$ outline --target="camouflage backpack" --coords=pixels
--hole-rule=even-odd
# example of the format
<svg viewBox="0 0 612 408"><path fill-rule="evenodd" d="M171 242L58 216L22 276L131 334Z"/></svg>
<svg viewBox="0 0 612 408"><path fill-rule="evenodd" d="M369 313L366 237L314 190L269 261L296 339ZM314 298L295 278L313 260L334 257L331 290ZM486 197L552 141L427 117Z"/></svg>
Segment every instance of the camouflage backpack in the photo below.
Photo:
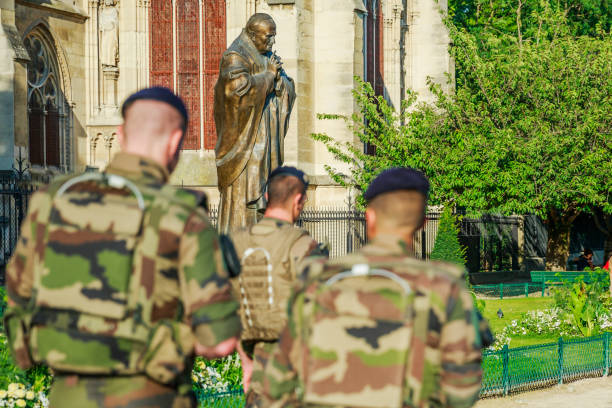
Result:
<svg viewBox="0 0 612 408"><path fill-rule="evenodd" d="M385 408L400 408L404 406L409 356L414 327L414 294L408 282L390 270L372 268L367 264L357 264L340 273L324 272L319 284L308 286L296 312L302 321L297 325L303 329L302 336L307 348L304 358L304 382L300 397L304 403L319 406L351 406Z"/></svg>
<svg viewBox="0 0 612 408"><path fill-rule="evenodd" d="M241 273L239 277L231 280L235 298L240 300L240 314L243 330L241 340L277 340L287 320L286 311L286 305L295 279L290 268L290 249L297 240L308 233L304 230L288 225L267 233L258 234L259 225L255 225L249 229L234 233L232 237L241 261Z"/></svg>
<svg viewBox="0 0 612 408"><path fill-rule="evenodd" d="M144 230L151 216L149 207L174 205L193 206L190 200L180 201L180 195L136 185L123 177L110 174L88 173L52 185L47 193L36 193L30 205L41 225L46 224L45 230L36 232L39 251L35 269L33 298L26 309L14 308L5 319L10 341L14 344L24 343L22 348L14 346L15 350L28 349L33 362L45 364L58 371L97 375L125 375L143 373L162 383L170 383L184 369L186 357L192 353L194 338L190 327L178 321L165 319L151 324L151 305L146 286L154 284L143 277L143 265L138 264L142 257L134 255L143 251ZM87 188L74 188L79 184Z"/></svg>

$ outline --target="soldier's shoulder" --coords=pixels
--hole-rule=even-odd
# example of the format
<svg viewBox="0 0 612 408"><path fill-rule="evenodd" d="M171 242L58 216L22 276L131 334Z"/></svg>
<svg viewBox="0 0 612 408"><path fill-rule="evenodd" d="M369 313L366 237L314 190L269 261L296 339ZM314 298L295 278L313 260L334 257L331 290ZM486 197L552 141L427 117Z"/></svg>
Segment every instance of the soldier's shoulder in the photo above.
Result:
<svg viewBox="0 0 612 408"><path fill-rule="evenodd" d="M296 225L286 223L280 226L280 232L281 236L286 237L292 241L296 241L302 237L308 237L312 239L310 235L309 231Z"/></svg>
<svg viewBox="0 0 612 408"><path fill-rule="evenodd" d="M63 174L53 177L49 183L37 186L37 193L49 194L53 195L67 182L76 177L80 176L82 174L74 173L68 174Z"/></svg>
<svg viewBox="0 0 612 408"><path fill-rule="evenodd" d="M161 185L147 186L150 192L160 204L165 205L189 212L192 212L198 210L208 211L208 202L207 197L203 192L181 188L167 184L159 184Z"/></svg>
<svg viewBox="0 0 612 408"><path fill-rule="evenodd" d="M417 259L412 256L406 255L367 255L360 253L354 253L324 262L323 267L322 276L326 276L332 274L352 269L353 266L360 264L366 264L372 269L380 269L387 270L418 284L430 284L434 281L439 285L444 285L449 286L461 281L463 274L463 269L456 265L450 263Z"/></svg>
<svg viewBox="0 0 612 408"><path fill-rule="evenodd" d="M412 276L417 275L439 283L444 283L451 285L458 282L462 282L464 271L460 266L446 262L417 259L409 256L403 256L390 265L393 270L399 274Z"/></svg>

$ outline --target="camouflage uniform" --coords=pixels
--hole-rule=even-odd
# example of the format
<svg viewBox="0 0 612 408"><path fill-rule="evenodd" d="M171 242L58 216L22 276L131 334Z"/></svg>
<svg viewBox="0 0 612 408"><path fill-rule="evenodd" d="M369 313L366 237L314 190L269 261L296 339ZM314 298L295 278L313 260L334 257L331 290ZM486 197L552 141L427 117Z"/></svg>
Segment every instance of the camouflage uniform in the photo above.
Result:
<svg viewBox="0 0 612 408"><path fill-rule="evenodd" d="M190 379L195 341L209 348L238 334L240 325L217 235L202 207L204 196L198 193L175 189L167 185L168 172L150 159L119 152L106 170L106 181L82 181L62 192L70 178L58 180L33 195L16 250L7 268L7 287L11 306L5 318L5 327L17 361L23 367L40 362L54 369L55 377L50 396L51 406L64 407L189 407L195 404Z"/></svg>
<svg viewBox="0 0 612 408"><path fill-rule="evenodd" d="M289 321L265 369L264 397L249 406L274 407L301 406L310 407L469 407L476 401L479 392L481 377L481 354L473 302L462 281L454 277L461 273L458 267L442 263L420 261L411 257L402 241L390 236L378 236L358 253L331 261L311 264L308 268L317 275L292 295L288 306ZM364 267L372 271L392 272L401 284L389 278L364 275L340 279L342 272L361 269L361 275Z"/></svg>
<svg viewBox="0 0 612 408"><path fill-rule="evenodd" d="M287 221L265 217L255 226L232 233L232 238L239 258L243 258L241 277L232 280L235 297L240 300L240 312L243 328L241 339L245 350L253 360L253 375L248 398L251 399L253 393L257 394L262 392L261 385L263 370L271 350L287 321L286 306L292 287L298 278L298 273L307 257L325 255L306 230L296 227ZM271 256L269 262L261 252L255 251L249 257L244 254L251 248L265 248ZM270 283L268 279L268 264L270 268Z"/></svg>

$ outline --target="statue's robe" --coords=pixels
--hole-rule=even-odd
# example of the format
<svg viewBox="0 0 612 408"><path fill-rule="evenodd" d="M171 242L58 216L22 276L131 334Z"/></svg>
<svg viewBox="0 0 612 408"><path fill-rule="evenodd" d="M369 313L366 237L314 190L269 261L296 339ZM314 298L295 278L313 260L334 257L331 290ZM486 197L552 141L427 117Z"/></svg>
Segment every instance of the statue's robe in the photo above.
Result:
<svg viewBox="0 0 612 408"><path fill-rule="evenodd" d="M283 163L284 140L288 127L289 117L296 97L293 80L282 71L278 81L272 74L267 72L268 56L260 54L244 31L223 54L221 62L219 79L215 87L214 115L218 139L215 149L218 181L221 198L219 218L219 231L224 232L254 224L257 217L257 210L265 205L263 197L266 182L270 172Z"/></svg>

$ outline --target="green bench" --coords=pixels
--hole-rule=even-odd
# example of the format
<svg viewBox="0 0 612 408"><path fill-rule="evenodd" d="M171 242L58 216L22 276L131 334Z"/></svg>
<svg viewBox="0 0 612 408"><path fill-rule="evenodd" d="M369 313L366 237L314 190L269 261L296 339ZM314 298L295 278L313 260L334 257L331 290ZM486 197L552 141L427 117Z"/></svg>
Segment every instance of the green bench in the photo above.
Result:
<svg viewBox="0 0 612 408"><path fill-rule="evenodd" d="M579 276L582 276L585 283L590 283L590 276L589 272L577 271L564 271L560 272L550 271L531 271L530 273L532 282L537 283L544 283L548 282L557 283L561 283L563 280L572 281L576 280Z"/></svg>

